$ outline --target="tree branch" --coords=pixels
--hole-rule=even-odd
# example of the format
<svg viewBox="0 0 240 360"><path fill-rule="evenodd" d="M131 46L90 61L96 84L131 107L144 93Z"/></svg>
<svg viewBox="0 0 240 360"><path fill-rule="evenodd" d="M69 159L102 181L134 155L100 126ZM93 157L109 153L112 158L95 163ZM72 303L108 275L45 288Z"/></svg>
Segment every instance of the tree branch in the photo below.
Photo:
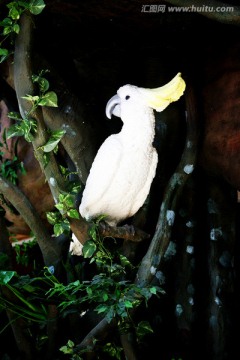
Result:
<svg viewBox="0 0 240 360"><path fill-rule="evenodd" d="M36 210L23 193L15 186L10 182L4 178L0 174L0 191L12 204L22 216L27 224L34 234L39 245L41 249L45 263L48 266L56 264L56 261L58 261L60 256L60 252L55 243L51 238L47 230L38 214Z"/></svg>
<svg viewBox="0 0 240 360"><path fill-rule="evenodd" d="M22 14L20 21L20 31L15 43L14 62L14 84L19 105L20 112L23 118L25 118L32 107L30 102L22 98L23 96L30 95L34 95L34 88L32 80L32 61L31 63L32 55L32 35L33 21L30 14ZM44 153L40 148L42 146L47 142L48 138L47 128L44 123L42 114L42 110L39 106L31 115L37 122L37 133L32 143L35 151L35 155L45 175L54 198L55 202L58 202L59 193L64 190L65 185L64 180L61 174L53 153L49 153L50 159L47 165L45 164Z"/></svg>
<svg viewBox="0 0 240 360"><path fill-rule="evenodd" d="M31 104L21 97L27 95L34 95L34 88L32 80L32 41L33 21L30 14L23 14L20 20L20 31L15 43L14 68L14 84L21 114L23 119L31 109ZM45 164L44 153L40 148L42 146L47 142L48 138L47 128L44 122L43 115L43 109L39 107L30 115L37 121L37 133L32 143L35 151L35 155L47 180L55 202L58 203L59 195L64 192L67 193L67 182L61 174L59 168L59 167L53 152L48 153L50 158L48 164ZM82 233L78 230L78 226L81 229L85 227L84 220L82 219L73 221L70 219L71 228L81 242L85 240L85 233ZM63 125L63 120L58 118L57 126ZM49 118L49 113L45 110L45 115L48 114L45 118ZM84 166L84 180L86 173L86 169Z"/></svg>
<svg viewBox="0 0 240 360"><path fill-rule="evenodd" d="M101 341L105 339L108 335L110 330L116 328L117 324L117 323L116 319L113 319L110 323L104 318L94 327L82 341L81 343L74 348L74 353L78 353L79 351L84 349L88 349L89 352L93 351L96 345L95 339L96 340L97 339Z"/></svg>
<svg viewBox="0 0 240 360"><path fill-rule="evenodd" d="M172 176L165 191L165 193L161 207L159 218L157 223L156 230L148 250L141 263L136 278L136 282L144 286L151 283L164 258L165 253L169 245L170 240L176 214L176 211L180 196L185 185L194 168L196 162L198 138L198 132L196 108L195 98L191 87L188 83L185 98L186 98L187 120L187 133L185 145L181 160L175 172Z"/></svg>
<svg viewBox="0 0 240 360"><path fill-rule="evenodd" d="M95 153L93 143L93 134L90 135L90 130L87 121L83 119L86 114L84 114L83 106L78 99L65 88L64 94L59 95L59 108L43 107L42 110L45 123L50 130L59 130L61 129L67 132L61 140L61 143L72 161L79 177L82 183L85 184ZM63 103L63 105L60 98L64 96ZM59 88L62 88L63 82Z"/></svg>
<svg viewBox="0 0 240 360"><path fill-rule="evenodd" d="M133 242L140 242L143 240L147 239L151 236L150 235L139 229L132 226L121 226L117 227L109 226L108 224L104 223L100 223L100 227L99 228L100 234L104 237L110 237L119 238Z"/></svg>

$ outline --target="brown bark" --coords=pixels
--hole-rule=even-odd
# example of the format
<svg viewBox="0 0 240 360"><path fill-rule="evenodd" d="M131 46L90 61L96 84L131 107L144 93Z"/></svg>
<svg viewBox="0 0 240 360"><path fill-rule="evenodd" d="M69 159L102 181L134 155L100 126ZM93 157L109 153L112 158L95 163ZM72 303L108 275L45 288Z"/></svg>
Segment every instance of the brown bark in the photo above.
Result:
<svg viewBox="0 0 240 360"><path fill-rule="evenodd" d="M60 252L47 230L43 224L35 209L23 193L15 186L7 180L0 176L0 191L12 204L16 209L21 214L31 230L35 235L38 243L41 249L46 266L56 265L59 260Z"/></svg>

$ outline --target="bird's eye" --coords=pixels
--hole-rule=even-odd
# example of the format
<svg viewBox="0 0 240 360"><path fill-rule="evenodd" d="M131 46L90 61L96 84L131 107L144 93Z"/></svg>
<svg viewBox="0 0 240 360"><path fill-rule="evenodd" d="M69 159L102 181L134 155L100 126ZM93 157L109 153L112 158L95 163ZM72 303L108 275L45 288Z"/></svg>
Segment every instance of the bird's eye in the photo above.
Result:
<svg viewBox="0 0 240 360"><path fill-rule="evenodd" d="M124 98L127 100L131 97L128 95Z"/></svg>

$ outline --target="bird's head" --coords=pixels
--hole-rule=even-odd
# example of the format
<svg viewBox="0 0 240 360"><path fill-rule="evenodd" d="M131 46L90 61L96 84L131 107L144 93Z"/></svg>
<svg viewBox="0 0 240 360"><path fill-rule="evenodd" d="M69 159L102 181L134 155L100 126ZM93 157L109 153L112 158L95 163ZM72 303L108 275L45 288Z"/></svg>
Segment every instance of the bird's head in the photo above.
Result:
<svg viewBox="0 0 240 360"><path fill-rule="evenodd" d="M126 85L122 87L117 91L117 95L114 95L108 102L106 106L106 115L110 120L112 115L114 115L122 118L125 112L129 114L137 109L141 108L151 108L159 112L163 111L170 103L178 100L183 94L186 86L185 82L182 78L179 72L170 82L163 86L158 88L151 89L143 88L132 85Z"/></svg>

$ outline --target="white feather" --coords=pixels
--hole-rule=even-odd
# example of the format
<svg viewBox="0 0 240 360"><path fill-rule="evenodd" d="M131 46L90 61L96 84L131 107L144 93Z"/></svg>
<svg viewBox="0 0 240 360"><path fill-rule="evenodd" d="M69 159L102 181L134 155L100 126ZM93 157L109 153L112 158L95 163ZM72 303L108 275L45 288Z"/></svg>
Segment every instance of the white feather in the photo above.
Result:
<svg viewBox="0 0 240 360"><path fill-rule="evenodd" d="M79 241L73 232L72 237L72 241L70 243L69 251L71 255L75 255L80 256L82 255L82 250L83 246Z"/></svg>

